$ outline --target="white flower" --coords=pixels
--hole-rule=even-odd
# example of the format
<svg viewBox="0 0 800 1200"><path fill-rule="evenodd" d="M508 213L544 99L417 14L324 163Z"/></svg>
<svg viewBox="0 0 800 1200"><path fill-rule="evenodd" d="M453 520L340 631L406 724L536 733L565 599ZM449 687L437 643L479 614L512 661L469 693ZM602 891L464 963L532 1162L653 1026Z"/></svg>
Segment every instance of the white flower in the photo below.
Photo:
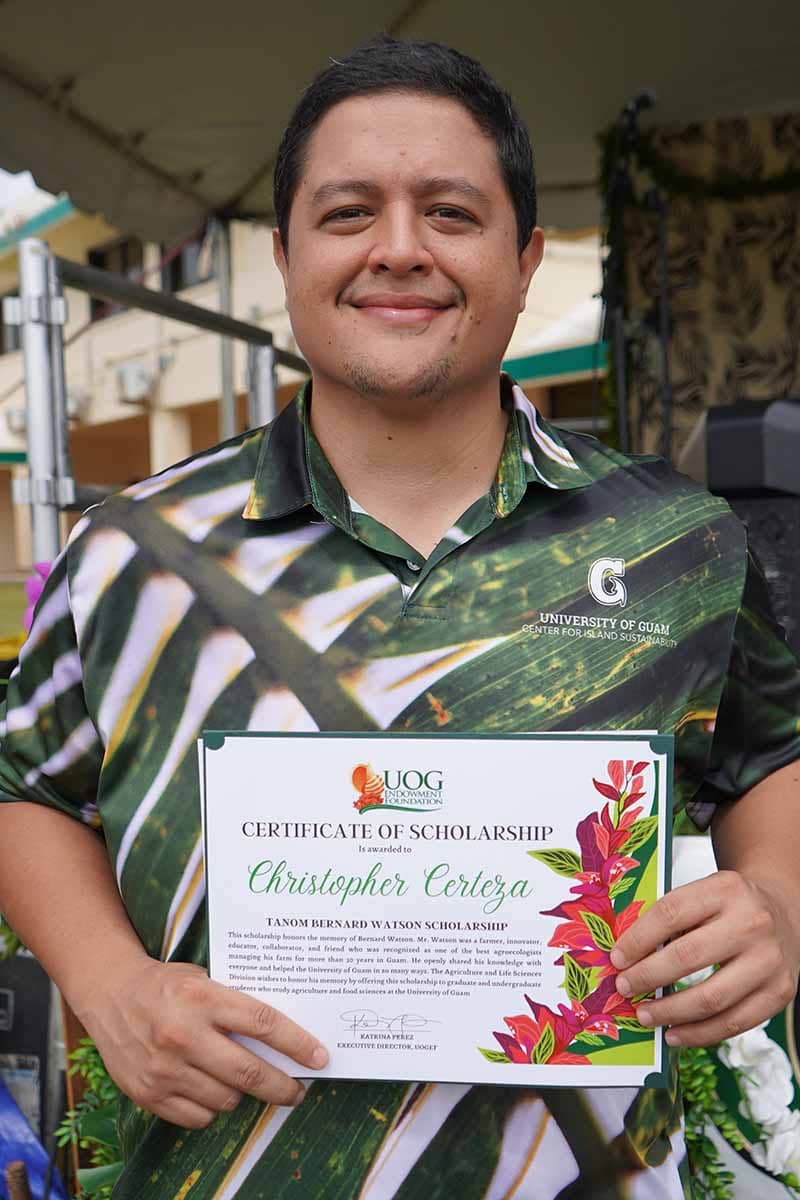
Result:
<svg viewBox="0 0 800 1200"><path fill-rule="evenodd" d="M800 1174L800 1112L794 1111L785 1113L779 1125L771 1131L768 1137L752 1147L751 1155L754 1162L774 1175Z"/></svg>
<svg viewBox="0 0 800 1200"><path fill-rule="evenodd" d="M729 1040L719 1049L719 1057L729 1068L736 1071L744 1098L740 1110L757 1124L766 1127L768 1131L782 1123L794 1095L791 1063L782 1048L769 1039L763 1025Z"/></svg>
<svg viewBox="0 0 800 1200"><path fill-rule="evenodd" d="M672 888L679 887L714 873L717 869L713 848L710 836L679 836L674 839L672 857Z"/></svg>

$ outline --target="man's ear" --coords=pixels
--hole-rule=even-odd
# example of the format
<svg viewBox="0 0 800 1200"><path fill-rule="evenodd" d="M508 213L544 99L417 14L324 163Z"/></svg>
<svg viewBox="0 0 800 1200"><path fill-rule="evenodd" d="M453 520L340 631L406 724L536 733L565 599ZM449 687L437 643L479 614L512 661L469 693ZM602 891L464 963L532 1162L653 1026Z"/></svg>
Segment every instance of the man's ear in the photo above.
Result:
<svg viewBox="0 0 800 1200"><path fill-rule="evenodd" d="M279 230L275 228L272 232L273 252L274 261L283 279L285 291L288 293L288 261Z"/></svg>
<svg viewBox="0 0 800 1200"><path fill-rule="evenodd" d="M520 255L520 289L519 312L524 311L526 305L528 292L531 281L542 260L545 242L543 230L537 226L532 232L530 239Z"/></svg>

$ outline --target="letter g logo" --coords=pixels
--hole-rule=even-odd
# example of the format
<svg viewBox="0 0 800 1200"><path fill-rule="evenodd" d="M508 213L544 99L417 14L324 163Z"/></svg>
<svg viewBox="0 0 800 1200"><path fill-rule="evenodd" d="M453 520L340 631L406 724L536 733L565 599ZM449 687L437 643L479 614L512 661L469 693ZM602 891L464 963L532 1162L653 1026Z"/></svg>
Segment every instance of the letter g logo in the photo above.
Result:
<svg viewBox="0 0 800 1200"><path fill-rule="evenodd" d="M604 606L625 605L627 601L627 591L622 579L625 573L625 559L600 558L592 563L588 575L588 587L591 594L596 601Z"/></svg>

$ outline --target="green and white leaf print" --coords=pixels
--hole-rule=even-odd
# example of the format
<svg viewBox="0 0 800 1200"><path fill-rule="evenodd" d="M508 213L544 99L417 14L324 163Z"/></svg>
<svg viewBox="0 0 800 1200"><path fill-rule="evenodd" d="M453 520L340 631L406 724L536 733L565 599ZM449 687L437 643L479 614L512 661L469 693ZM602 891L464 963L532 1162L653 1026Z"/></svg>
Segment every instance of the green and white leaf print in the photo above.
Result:
<svg viewBox="0 0 800 1200"><path fill-rule="evenodd" d="M771 622L763 578L746 553L745 534L726 506L654 458L627 458L591 439L561 432L542 420L519 388L503 376L499 393L510 423L494 486L463 514L416 573L417 551L348 499L312 434L309 386L268 429L254 430L114 496L82 518L48 580L8 698L0 739L0 800L32 800L84 821L103 836L129 918L149 955L165 960L207 963L196 738L203 729L495 733L651 729L676 735L676 802L706 824L718 802L734 797L800 753L797 667ZM126 1161L113 1200L485 1200L643 1200L682 1197L680 1107L674 1070L667 1090L589 1090L316 1081L297 1110L272 1108L247 1097L203 1131L183 1131L124 1102L120 1130ZM625 561L626 604L612 610L598 603L586 584L592 563L608 556ZM579 869L567 851L536 855L566 877ZM538 780L523 780L535 824L541 815ZM624 854L647 839L645 819L635 825ZM588 984L572 972L574 997Z"/></svg>

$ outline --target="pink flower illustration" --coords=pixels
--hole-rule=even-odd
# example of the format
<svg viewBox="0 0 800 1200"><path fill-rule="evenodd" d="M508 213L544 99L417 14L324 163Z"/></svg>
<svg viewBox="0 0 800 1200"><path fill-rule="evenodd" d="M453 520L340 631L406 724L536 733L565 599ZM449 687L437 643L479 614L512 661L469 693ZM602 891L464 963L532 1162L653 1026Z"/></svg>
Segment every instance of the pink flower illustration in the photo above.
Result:
<svg viewBox="0 0 800 1200"><path fill-rule="evenodd" d="M554 964L565 968L565 986L570 1004L558 1003L557 1011L524 996L531 1012L502 1018L510 1031L493 1033L503 1052L481 1051L490 1061L543 1064L591 1064L591 1058L568 1047L600 1037L618 1041L621 1021L636 1019L634 1006L615 990L616 971L609 957L615 944L640 916L645 900L615 903L628 889L624 876L642 865L631 851L643 846L655 831L655 817L641 818L646 790L642 777L650 762L612 760L607 764L609 782L593 779L593 786L607 801L600 812L591 813L575 828L580 855L568 850L530 852L558 873L573 877L569 898L541 914L561 919L547 945L563 952Z"/></svg>

